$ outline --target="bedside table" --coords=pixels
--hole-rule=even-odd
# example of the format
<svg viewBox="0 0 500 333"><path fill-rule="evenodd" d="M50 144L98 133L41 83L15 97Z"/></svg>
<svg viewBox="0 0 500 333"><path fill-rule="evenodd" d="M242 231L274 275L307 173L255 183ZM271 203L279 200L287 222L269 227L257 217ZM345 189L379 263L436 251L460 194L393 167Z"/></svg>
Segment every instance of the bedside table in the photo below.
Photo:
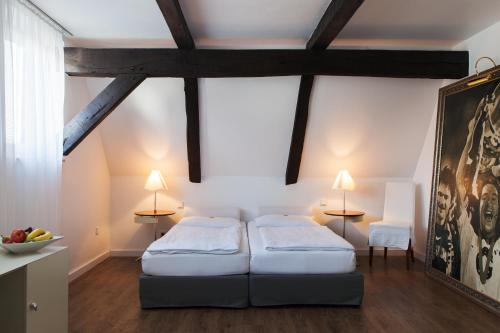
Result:
<svg viewBox="0 0 500 333"><path fill-rule="evenodd" d="M346 217L356 217L363 216L365 213L361 211L343 210L326 210L328 211L323 211L324 214L331 216L342 216L343 218L343 236L341 237L345 238L345 229Z"/></svg>
<svg viewBox="0 0 500 333"><path fill-rule="evenodd" d="M156 236L157 234L157 225L159 221L159 217L166 216L170 216L175 214L176 212L172 210L146 210L144 211L138 211L134 213L136 216L134 220L135 223L152 224L154 224L154 240L158 239L157 238Z"/></svg>

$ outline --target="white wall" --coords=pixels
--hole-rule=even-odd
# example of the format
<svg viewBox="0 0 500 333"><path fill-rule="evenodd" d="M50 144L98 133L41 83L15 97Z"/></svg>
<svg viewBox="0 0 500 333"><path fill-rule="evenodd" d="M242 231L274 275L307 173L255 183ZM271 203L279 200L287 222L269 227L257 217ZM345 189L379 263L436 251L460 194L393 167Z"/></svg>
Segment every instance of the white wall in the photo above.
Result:
<svg viewBox="0 0 500 333"><path fill-rule="evenodd" d="M487 56L493 58L497 65L500 65L500 46L499 42L500 22L497 23L466 40L456 46L455 49L460 50L469 50L470 62L469 71L470 75L475 73L474 65L477 59L483 56ZM490 61L484 60L479 63L479 70L481 71L491 67L492 65Z"/></svg>
<svg viewBox="0 0 500 333"><path fill-rule="evenodd" d="M433 168L434 150L434 144L436 128L436 118L437 112L434 112L433 116L431 119L424 143L415 171L413 179L416 185L415 233L414 247L415 255L421 259L425 258L425 253L427 237L428 221ZM436 98L436 111L437 109L437 96Z"/></svg>
<svg viewBox="0 0 500 333"><path fill-rule="evenodd" d="M170 218L163 219L158 227L159 232L168 230L183 215L183 210L178 208L184 202L186 207L213 206L224 206L241 207L244 220L248 221L257 216L259 206L309 206L318 221L341 233L342 229L341 219L333 219L320 213L319 209L342 209L342 193L332 191L332 178L307 178L292 186L283 186L284 179L280 177L205 177L203 184L193 184L183 177L167 177L168 191L158 193L158 209L175 209L178 213ZM152 241L154 233L153 226L133 223L134 211L153 208L153 194L143 189L146 177L136 176L113 176L111 182L111 227L113 231L111 237L112 252L126 254L138 254ZM360 251L367 250L367 237L368 223L377 220L382 214L385 182L391 180L401 181L406 179L372 178L358 178L356 192L347 192L346 201L347 209L364 210L367 214L363 218L346 225L346 238ZM327 206L319 207L320 200L324 200Z"/></svg>
<svg viewBox="0 0 500 333"><path fill-rule="evenodd" d="M341 77L316 77L311 99L310 114L302 160L299 184L288 187L283 186L299 80L299 77L199 79L200 92L201 148L203 184L190 184L187 180L187 166L183 82L179 79L148 79L100 126L111 178L111 224L114 232L110 247L115 250L138 250L144 248L152 236L152 229L132 223L134 210L150 207L151 195L141 188L151 168L161 169L171 188L162 198L164 207L175 208L181 200L193 205L230 204L244 208L247 219L254 216L257 206L271 204L306 204L317 206L320 198L338 203L338 194L330 191L331 182L340 168L348 168L358 182L376 184L370 189L360 186L352 195L351 207L368 211L369 217L354 226L366 231L367 222L382 216L383 184L390 178L409 179L417 183L417 201L415 239L416 255L425 256L434 148L435 114L437 109L438 89L453 81ZM499 22L454 47L470 51L470 74L474 73L474 61L481 56L490 56L500 65L500 48L498 41L500 26ZM96 95L110 79L87 79L91 97ZM351 239L360 250L366 247L366 233L360 232ZM487 61L480 63L480 71L491 65Z"/></svg>
<svg viewBox="0 0 500 333"><path fill-rule="evenodd" d="M82 268L88 269L87 263L105 257L110 247L110 180L105 153L102 144L99 130L96 130L88 137L66 158L63 164L62 195L62 233L64 237L64 244L69 247L70 259L70 272L74 273L72 279L82 272ZM67 122L91 100L84 79L66 77L65 122ZM99 228L99 235L95 235L96 227Z"/></svg>
<svg viewBox="0 0 500 333"><path fill-rule="evenodd" d="M418 254L425 255L426 238L428 227L428 220L432 180L434 149L434 142L436 126L436 121L437 105L436 105L434 114L428 126L427 135L413 178L417 185L418 190L417 195L416 229L417 237L416 250ZM475 70L474 65L477 59L482 56L488 56L494 59L497 64L500 64L500 45L498 41L498 36L500 36L500 22L499 22L466 40L455 47L456 50L469 50L470 63L469 72L470 75L475 74ZM480 63L479 70L482 71L492 66L491 62L485 61ZM443 86L453 83L447 80L443 82Z"/></svg>
<svg viewBox="0 0 500 333"><path fill-rule="evenodd" d="M174 209L183 201L188 205L229 205L243 208L245 220L253 218L261 205L305 205L318 209L320 199L326 200L332 208L341 208L341 193L332 191L331 186L339 169L348 168L358 184L358 188L347 196L348 208L366 211L367 215L357 223L347 225L347 238L360 250L366 249L368 223L382 217L385 182L392 179L412 180L430 119L435 108L440 80L364 78L346 77L317 77L311 99L310 113L299 181L297 185L285 186L284 180L299 81L299 77L206 79L200 81L200 116L201 126L202 184L192 184L187 181L187 169L183 81L178 79L148 79L131 94L102 124L100 128L111 177L111 249L120 253L131 254L143 250L153 238L152 227L133 223L133 211L152 208L153 194L142 190L150 169L157 168L163 172L169 187L168 191L160 195L159 207ZM88 79L88 85L91 95L96 95L110 80L102 79ZM341 223L329 223L334 230L341 231ZM319 213L318 218L323 224L329 221ZM167 220L159 227L164 229L171 225ZM183 214L177 214L172 220L178 219Z"/></svg>
<svg viewBox="0 0 500 333"><path fill-rule="evenodd" d="M312 177L334 177L340 168L348 168L354 177L374 178L389 177L412 178L436 100L437 90L441 85L441 80L367 78L354 77L317 77L311 97L310 113L300 175L302 179ZM286 168L299 82L299 77L200 79L200 122L202 177L221 176L233 176L284 177ZM182 79L146 79L100 126L111 176L146 176L152 168L158 168L168 177L187 177L184 92ZM100 92L109 80L105 79L88 79L91 96Z"/></svg>

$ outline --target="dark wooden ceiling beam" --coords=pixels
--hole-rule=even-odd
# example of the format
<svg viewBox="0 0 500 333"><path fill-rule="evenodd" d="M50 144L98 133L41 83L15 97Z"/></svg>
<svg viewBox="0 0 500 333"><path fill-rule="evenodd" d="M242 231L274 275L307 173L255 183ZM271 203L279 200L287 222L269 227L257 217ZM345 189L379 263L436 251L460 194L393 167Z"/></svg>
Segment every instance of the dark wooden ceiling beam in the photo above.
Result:
<svg viewBox="0 0 500 333"><path fill-rule="evenodd" d="M198 91L198 83L196 78L186 78L184 81L185 96L187 128L186 133L189 176L190 181L194 183L201 183L201 163L200 140L199 112Z"/></svg>
<svg viewBox="0 0 500 333"><path fill-rule="evenodd" d="M179 2L176 0L156 0L159 7L170 30L171 34L179 49L195 49L195 44L188 27L181 9Z"/></svg>
<svg viewBox="0 0 500 333"><path fill-rule="evenodd" d="M326 49L341 31L364 1L365 0L332 0L314 31L306 45L306 49Z"/></svg>
<svg viewBox="0 0 500 333"><path fill-rule="evenodd" d="M299 174L302 154L309 112L310 97L314 81L314 76L307 75L302 75L300 83L293 129L286 172L286 185L297 183ZM306 45L306 49L311 50L323 50L327 48L340 32L357 10L364 0L332 0Z"/></svg>
<svg viewBox="0 0 500 333"><path fill-rule="evenodd" d="M405 50L197 50L161 49L105 49L65 48L65 70L68 75L86 77L113 77L123 74L141 74L151 77L186 77L193 78L286 76L297 75L370 76L377 77L453 79L462 78L468 74L468 51L427 51Z"/></svg>
<svg viewBox="0 0 500 333"><path fill-rule="evenodd" d="M201 183L201 177L200 137L199 132L199 99L197 78L185 78L184 83L186 114L186 128L187 150L189 177L190 181L194 183ZM188 27L178 0L156 0L173 37L179 49L195 49L195 44Z"/></svg>
<svg viewBox="0 0 500 333"><path fill-rule="evenodd" d="M286 185L296 183L298 178L305 136L307 125L309 106L310 96L314 80L314 76L308 75L302 75L300 83L297 101L295 116L289 153L286 174Z"/></svg>
<svg viewBox="0 0 500 333"><path fill-rule="evenodd" d="M66 156L72 152L79 144L85 138L139 85L143 82L146 77L145 75L120 75L115 79L100 93L81 111L67 123L64 127L63 154Z"/></svg>
<svg viewBox="0 0 500 333"><path fill-rule="evenodd" d="M187 153L189 169L189 178L192 183L201 183L201 157L200 144L199 121L199 94L197 78L185 78L184 81L185 101L186 113L186 129L187 149Z"/></svg>

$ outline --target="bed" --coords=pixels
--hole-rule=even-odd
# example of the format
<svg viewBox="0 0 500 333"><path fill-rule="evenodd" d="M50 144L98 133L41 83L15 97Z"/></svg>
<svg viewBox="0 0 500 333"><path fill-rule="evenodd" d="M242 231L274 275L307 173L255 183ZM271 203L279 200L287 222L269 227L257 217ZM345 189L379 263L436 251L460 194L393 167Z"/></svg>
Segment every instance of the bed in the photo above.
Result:
<svg viewBox="0 0 500 333"><path fill-rule="evenodd" d="M239 222L241 237L238 251L230 254L180 253L152 253L145 251L142 257L142 266L143 272L140 277L139 282L140 299L142 308L177 307L199 307L203 306L218 307L239 308L248 307L248 283L249 261L250 254L246 226L245 222ZM195 210L188 208L184 216L225 217L240 220L240 211L236 208L199 208Z"/></svg>
<svg viewBox="0 0 500 333"><path fill-rule="evenodd" d="M263 240L255 221L251 221L247 224L251 255L249 283L250 303L255 306L298 305L342 305L357 306L361 305L363 297L363 275L356 271L356 258L354 250L324 251L270 251L265 248ZM297 207L262 207L259 212L261 216L274 214L281 215L309 215L308 209Z"/></svg>

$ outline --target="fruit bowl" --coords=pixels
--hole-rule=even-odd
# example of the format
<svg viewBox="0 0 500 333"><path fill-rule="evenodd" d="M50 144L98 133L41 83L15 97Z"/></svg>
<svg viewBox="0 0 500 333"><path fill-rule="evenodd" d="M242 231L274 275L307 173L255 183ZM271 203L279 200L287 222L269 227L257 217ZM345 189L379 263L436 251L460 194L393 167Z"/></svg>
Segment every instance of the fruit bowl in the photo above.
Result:
<svg viewBox="0 0 500 333"><path fill-rule="evenodd" d="M28 242L22 243L0 243L1 246L9 252L18 254L34 252L54 242L63 238L63 236L52 236L54 237L48 240Z"/></svg>

